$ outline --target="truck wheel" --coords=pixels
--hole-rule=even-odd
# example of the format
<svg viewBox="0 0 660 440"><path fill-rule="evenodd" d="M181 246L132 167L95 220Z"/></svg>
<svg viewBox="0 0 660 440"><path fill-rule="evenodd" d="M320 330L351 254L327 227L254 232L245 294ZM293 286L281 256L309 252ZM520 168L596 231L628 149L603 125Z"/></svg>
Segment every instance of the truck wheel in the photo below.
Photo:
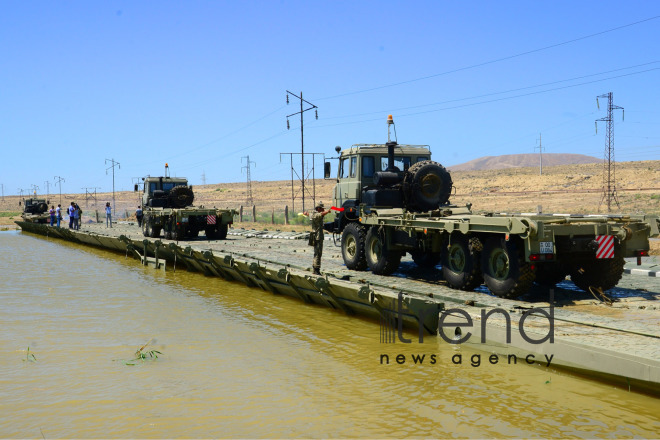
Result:
<svg viewBox="0 0 660 440"><path fill-rule="evenodd" d="M394 272L399 266L402 255L400 251L390 251L386 245L384 239L376 227L371 227L368 232L365 241L365 253L367 264L374 274L383 275L388 275Z"/></svg>
<svg viewBox="0 0 660 440"><path fill-rule="evenodd" d="M441 259L441 254L436 252L412 251L411 256L416 265L423 268L433 268L440 263Z"/></svg>
<svg viewBox="0 0 660 440"><path fill-rule="evenodd" d="M152 226L151 231L151 238L158 238L160 237L161 227L157 226Z"/></svg>
<svg viewBox="0 0 660 440"><path fill-rule="evenodd" d="M228 230L228 225L226 224L222 225L219 225L217 235L218 239L223 240L225 240L227 236Z"/></svg>
<svg viewBox="0 0 660 440"><path fill-rule="evenodd" d="M355 222L351 222L344 228L341 239L341 243L342 255L344 262L349 269L353 270L362 271L367 268L364 245L365 241L365 227Z"/></svg>
<svg viewBox="0 0 660 440"><path fill-rule="evenodd" d="M207 240L213 240L217 239L217 231L215 227L209 227L205 229L205 233Z"/></svg>
<svg viewBox="0 0 660 440"><path fill-rule="evenodd" d="M142 226L142 231L144 236L146 237L150 237L151 235L151 230L150 217L146 215L143 219Z"/></svg>
<svg viewBox="0 0 660 440"><path fill-rule="evenodd" d="M504 298L515 298L528 291L533 283L535 278L535 272L529 263L524 261L524 257L519 250L519 247L514 240L506 241L502 238L491 238L485 244L481 259L483 276L486 284L489 289L494 295Z"/></svg>
<svg viewBox="0 0 660 440"><path fill-rule="evenodd" d="M483 283L483 277L480 268L479 254L474 248L467 236L459 233L451 234L450 242L446 249L442 252L442 269L443 275L449 286L455 289L470 291L474 289Z"/></svg>
<svg viewBox="0 0 660 440"><path fill-rule="evenodd" d="M613 259L595 259L575 266L570 273L571 279L577 287L589 293L589 287L599 287L604 291L608 290L616 286L621 278L624 271L625 259L619 255L615 255Z"/></svg>
<svg viewBox="0 0 660 440"><path fill-rule="evenodd" d="M560 282L564 281L568 273L567 269L561 263L546 263L544 264L539 264L536 274L535 282L540 285L552 287Z"/></svg>

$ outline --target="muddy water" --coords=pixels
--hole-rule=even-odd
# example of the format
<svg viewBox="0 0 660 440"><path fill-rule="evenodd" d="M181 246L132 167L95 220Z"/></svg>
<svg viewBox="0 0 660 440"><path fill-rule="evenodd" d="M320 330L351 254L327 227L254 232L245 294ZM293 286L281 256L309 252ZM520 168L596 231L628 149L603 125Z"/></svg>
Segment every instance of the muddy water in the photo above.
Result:
<svg viewBox="0 0 660 440"><path fill-rule="evenodd" d="M141 267L135 260L107 252L15 232L0 232L0 437L65 438L258 437L584 437L656 437L660 431L660 400L557 372L552 367L509 365L504 358L492 366L483 354L480 366L473 368L469 358L477 352L452 347L429 337L421 344L380 344L378 323L346 316L328 309L181 270L165 273ZM147 348L163 352L157 360L125 365L139 347L154 338ZM463 365L452 365L452 355L463 354ZM425 355L424 364L413 364L412 355ZM390 355L390 365L380 365L380 354ZM397 365L395 356L403 354L407 363ZM435 355L436 364L430 365L430 355Z"/></svg>

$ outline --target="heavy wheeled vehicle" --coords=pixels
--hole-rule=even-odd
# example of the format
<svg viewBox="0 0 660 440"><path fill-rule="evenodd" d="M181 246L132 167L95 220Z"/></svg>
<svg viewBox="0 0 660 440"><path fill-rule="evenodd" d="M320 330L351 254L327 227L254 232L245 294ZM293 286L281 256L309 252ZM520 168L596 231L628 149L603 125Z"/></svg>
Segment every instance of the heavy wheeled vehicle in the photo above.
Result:
<svg viewBox="0 0 660 440"><path fill-rule="evenodd" d="M648 256L649 236L657 236L660 222L657 216L541 214L473 213L470 204L460 207L449 203L453 185L450 173L440 164L432 160L429 146L402 145L390 140L390 127L394 124L391 115L388 119L388 142L384 144L358 144L342 151L338 146L339 171L333 194L333 203L338 212L334 220L323 225L325 230L341 235L342 258L348 268L359 271L369 269L374 273L387 275L396 271L403 256L408 252L417 265L432 268L439 264L448 286L463 290L472 290L484 283L494 295L510 298L516 297L528 291L534 282L552 286L569 276L578 288L588 291L592 288L610 289L618 283L623 273L624 258ZM326 179L330 176L330 162L325 163Z"/></svg>
<svg viewBox="0 0 660 440"><path fill-rule="evenodd" d="M33 198L28 198L18 203L23 205L23 211L21 214L22 219L27 222L36 223L48 223L50 219L50 216L48 212L48 206L49 202L45 199Z"/></svg>
<svg viewBox="0 0 660 440"><path fill-rule="evenodd" d="M157 177L147 177L143 179L142 207L143 211L142 230L144 236L155 238L159 237L162 230L166 239L181 240L196 238L202 230L208 239L226 239L229 225L233 224L233 217L238 213L232 209L207 208L203 206L193 206L194 198L193 187L189 186L186 178L176 177L169 177L168 167L166 163L165 176ZM134 191L139 191L139 187L136 183Z"/></svg>

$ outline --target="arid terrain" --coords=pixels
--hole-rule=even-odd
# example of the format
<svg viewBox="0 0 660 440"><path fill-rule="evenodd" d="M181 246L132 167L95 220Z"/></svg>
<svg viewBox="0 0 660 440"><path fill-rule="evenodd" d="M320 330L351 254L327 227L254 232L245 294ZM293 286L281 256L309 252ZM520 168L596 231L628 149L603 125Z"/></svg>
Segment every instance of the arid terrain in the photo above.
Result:
<svg viewBox="0 0 660 440"><path fill-rule="evenodd" d="M539 175L539 167L532 167L474 171L452 171L455 193L450 201L460 206L471 202L474 212L536 212L539 205L544 213L594 213L607 211L606 204L602 204L603 164L579 164L543 167L543 175ZM614 205L611 212L660 214L660 161L617 162L616 169L617 194L621 209ZM283 228L284 207L288 204L290 220L301 223L302 219L297 214L302 210L299 183L294 181L295 203L292 203L292 189L290 181L252 181L252 188L259 226L252 222L240 224L237 218L235 227ZM209 184L194 186L195 205L238 208L244 204L244 221L251 220L251 207L246 206L246 182ZM73 201L77 202L83 210L85 216L94 216L97 209L102 217L105 201L112 201L112 193L97 193L97 202L86 200L84 194L67 193L62 195L62 206L67 206ZM118 217L133 216L139 200L139 194L132 192L116 192L116 204ZM6 196L0 203L0 225L13 225L13 220L19 218L18 196ZM330 206L334 179L316 181L316 199ZM306 198L305 209L312 207L311 186ZM59 194L50 196L51 205L59 203ZM288 225L286 229L306 229L304 225ZM270 225L273 214L278 226Z"/></svg>

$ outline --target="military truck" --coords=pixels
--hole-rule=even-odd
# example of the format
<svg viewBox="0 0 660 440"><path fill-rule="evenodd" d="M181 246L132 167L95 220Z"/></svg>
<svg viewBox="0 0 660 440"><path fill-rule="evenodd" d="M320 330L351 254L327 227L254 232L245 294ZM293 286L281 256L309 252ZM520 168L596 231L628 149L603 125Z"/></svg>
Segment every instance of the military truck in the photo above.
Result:
<svg viewBox="0 0 660 440"><path fill-rule="evenodd" d="M48 212L49 207L48 206L49 202L45 199L33 198L29 198L22 201L23 207L23 211L21 215L24 221L35 223L48 223L50 219L50 216ZM19 201L19 206L22 204Z"/></svg>
<svg viewBox="0 0 660 440"><path fill-rule="evenodd" d="M203 206L193 207L194 196L193 187L188 185L187 178L169 177L167 164L165 177L147 177L143 179L143 188L142 203L143 211L142 232L145 237L158 238L163 230L165 239L180 240L198 237L200 232L204 231L207 239L225 239L228 231L228 226L232 224L237 211L230 209L207 208ZM134 191L139 191L139 187L136 183Z"/></svg>
<svg viewBox="0 0 660 440"><path fill-rule="evenodd" d="M552 286L570 276L578 288L588 291L593 288L610 289L618 283L623 273L624 257L640 257L648 255L650 236L658 235L659 219L654 216L606 215L520 214L498 213L474 214L470 204L460 207L449 203L453 183L449 172L440 164L431 160L430 147L421 145L402 145L390 140L390 128L394 122L390 115L388 122L388 142L384 144L358 144L342 151L338 146L339 169L333 195L333 205L338 212L334 220L323 225L325 230L341 235L342 256L347 268L359 271L369 269L374 273L388 275L396 271L403 256L408 252L417 265L432 268L440 263L445 280L451 288L471 291L484 283L493 294L502 297L516 297L529 290L534 282ZM325 163L326 179L330 174L330 162Z"/></svg>

